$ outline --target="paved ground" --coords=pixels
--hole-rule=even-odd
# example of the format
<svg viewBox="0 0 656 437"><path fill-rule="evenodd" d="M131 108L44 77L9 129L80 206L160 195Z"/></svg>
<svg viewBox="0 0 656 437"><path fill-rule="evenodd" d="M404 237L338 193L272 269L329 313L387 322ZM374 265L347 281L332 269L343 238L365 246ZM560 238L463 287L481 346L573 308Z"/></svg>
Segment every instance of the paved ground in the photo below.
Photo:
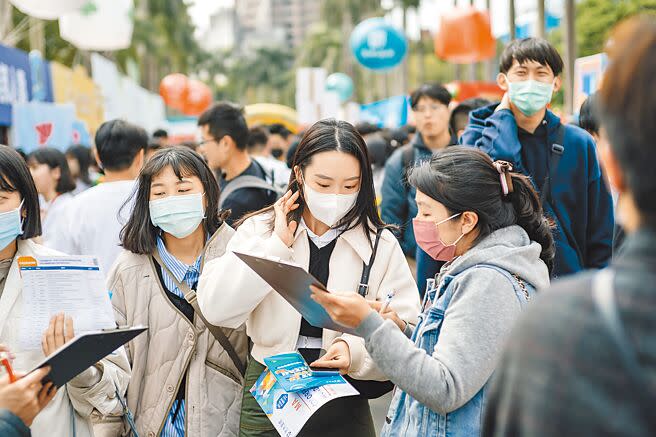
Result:
<svg viewBox="0 0 656 437"><path fill-rule="evenodd" d="M376 427L376 431L377 435L380 435L380 432L385 421L386 414L392 399L392 391L386 395L378 399L372 400L369 401L374 423Z"/></svg>

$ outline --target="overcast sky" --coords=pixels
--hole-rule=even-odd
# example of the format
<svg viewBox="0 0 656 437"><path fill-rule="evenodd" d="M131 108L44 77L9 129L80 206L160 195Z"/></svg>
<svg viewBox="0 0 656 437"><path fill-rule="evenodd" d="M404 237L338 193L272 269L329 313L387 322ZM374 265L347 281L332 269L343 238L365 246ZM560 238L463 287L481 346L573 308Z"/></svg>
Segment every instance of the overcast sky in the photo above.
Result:
<svg viewBox="0 0 656 437"><path fill-rule="evenodd" d="M415 14L409 18L409 32L411 37L417 37L420 28L435 31L438 26L440 13L452 8L452 2L445 0L423 0L419 13L419 20ZM234 5L234 0L185 0L192 5L189 13L201 32L209 25L209 16L221 7ZM508 6L509 0L491 0L493 15L492 19L493 31L497 36L507 32L508 26ZM535 11L538 0L516 0L517 20L530 16L531 11ZM546 0L547 9L557 15L561 15L563 0ZM401 18L400 11L391 14L392 21L399 26ZM486 0L475 0L476 7L485 8ZM468 5L470 0L458 0L460 5ZM389 2L394 0L383 0L384 4Z"/></svg>

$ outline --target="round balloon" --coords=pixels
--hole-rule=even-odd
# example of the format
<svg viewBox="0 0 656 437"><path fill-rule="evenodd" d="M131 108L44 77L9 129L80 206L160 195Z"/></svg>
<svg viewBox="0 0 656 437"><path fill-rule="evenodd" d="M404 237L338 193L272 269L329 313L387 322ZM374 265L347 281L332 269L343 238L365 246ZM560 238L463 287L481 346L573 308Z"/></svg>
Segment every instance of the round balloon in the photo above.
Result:
<svg viewBox="0 0 656 437"><path fill-rule="evenodd" d="M189 79L183 74L178 73L176 74L171 74L166 76L161 80L159 90L162 97L167 106L183 111L185 104L189 90Z"/></svg>
<svg viewBox="0 0 656 437"><path fill-rule="evenodd" d="M364 67L373 70L387 70L399 65L407 54L408 46L407 40L403 33L391 25L382 18L370 18L358 24L353 31L350 38L350 46L353 54L357 61Z"/></svg>
<svg viewBox="0 0 656 437"><path fill-rule="evenodd" d="M353 82L349 76L343 73L333 73L327 77L325 83L325 90L337 93L341 102L348 100L352 96L354 88Z"/></svg>
<svg viewBox="0 0 656 437"><path fill-rule="evenodd" d="M57 19L62 15L68 13L73 12L84 6L84 5L89 0L9 0L13 5L22 12L30 16L41 19L50 20Z"/></svg>
<svg viewBox="0 0 656 437"><path fill-rule="evenodd" d="M199 115L209 107L212 101L212 93L209 87L204 83L198 80L192 79L188 83L186 100L183 106L182 111L184 114L194 116Z"/></svg>
<svg viewBox="0 0 656 437"><path fill-rule="evenodd" d="M59 19L59 29L61 37L81 50L98 51L114 51L128 48L131 44L134 24L132 19L134 8L133 0L93 0L85 3L83 7L63 15ZM57 3L53 0L48 0L53 3Z"/></svg>

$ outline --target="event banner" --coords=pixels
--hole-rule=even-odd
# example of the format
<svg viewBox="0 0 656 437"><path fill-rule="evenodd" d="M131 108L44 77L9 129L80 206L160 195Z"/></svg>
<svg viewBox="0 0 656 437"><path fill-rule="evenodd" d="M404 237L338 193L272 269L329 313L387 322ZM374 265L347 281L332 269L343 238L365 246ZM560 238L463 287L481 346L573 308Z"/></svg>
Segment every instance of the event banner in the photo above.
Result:
<svg viewBox="0 0 656 437"><path fill-rule="evenodd" d="M57 104L38 102L19 103L13 106L13 114L14 122L12 132L14 146L21 149L26 153L45 147L54 147L64 151L73 143L73 128L75 120L75 108L73 104Z"/></svg>
<svg viewBox="0 0 656 437"><path fill-rule="evenodd" d="M20 50L0 45L0 125L9 127L12 123L12 105L30 101L32 96L32 80L30 72L30 62L28 54Z"/></svg>
<svg viewBox="0 0 656 437"><path fill-rule="evenodd" d="M75 105L77 118L85 123L87 128L93 134L104 120L103 98L99 88L92 79L83 66L77 64L73 69L56 62L50 63L54 93L54 101L61 104L66 103L72 103Z"/></svg>

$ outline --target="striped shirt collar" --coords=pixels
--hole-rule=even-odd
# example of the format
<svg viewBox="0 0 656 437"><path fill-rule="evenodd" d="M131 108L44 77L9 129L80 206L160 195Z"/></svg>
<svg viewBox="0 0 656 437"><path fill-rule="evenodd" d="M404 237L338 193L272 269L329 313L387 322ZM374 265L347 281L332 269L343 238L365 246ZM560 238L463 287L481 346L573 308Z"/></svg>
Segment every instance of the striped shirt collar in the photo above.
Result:
<svg viewBox="0 0 656 437"><path fill-rule="evenodd" d="M158 234L157 241L157 247L162 261L179 282L183 281L188 272L194 274L199 274L201 267L201 256L199 256L193 265L188 265L182 262L168 252L165 246L163 239Z"/></svg>

